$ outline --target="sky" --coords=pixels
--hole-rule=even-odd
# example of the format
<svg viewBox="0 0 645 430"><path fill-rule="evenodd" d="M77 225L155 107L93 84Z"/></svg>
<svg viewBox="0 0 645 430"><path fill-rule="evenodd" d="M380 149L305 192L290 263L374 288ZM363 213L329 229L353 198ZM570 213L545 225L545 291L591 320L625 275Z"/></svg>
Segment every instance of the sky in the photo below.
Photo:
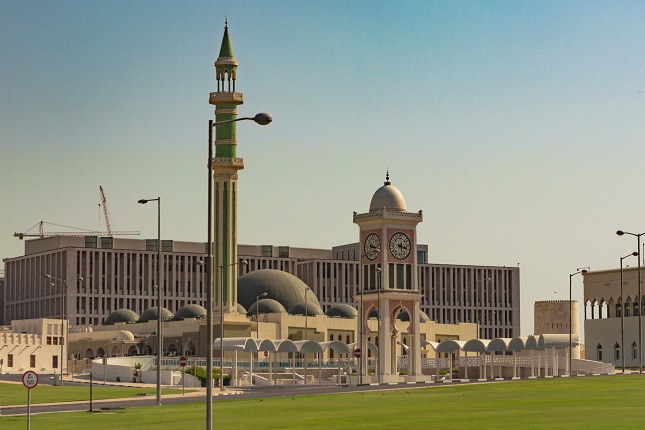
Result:
<svg viewBox="0 0 645 430"><path fill-rule="evenodd" d="M238 154L246 161L239 180L239 243L324 248L358 241L358 227L352 223L352 212L367 212L372 195L383 183L387 169L392 183L403 193L409 212L423 210L424 220L418 227L418 243L428 244L430 263L521 267L521 334L532 334L534 301L568 299L569 275L582 266L598 270L618 267L620 257L637 250L636 238L615 236L618 229L639 233L645 231L645 202L641 195L645 147L645 3L638 1L486 1L262 1L27 1L0 0L0 257L22 256L25 243L12 236L41 222L105 231L98 186L105 190L113 230L140 230L142 238L156 238L156 211L136 200L162 197L162 239L206 241L207 128L214 111L207 98L216 88L214 61L218 55L226 17L238 69L237 90L245 94L240 116L269 111L275 121L265 128L249 122L238 124ZM573 299L582 301L582 276L573 281ZM65 230L47 225L46 231Z"/></svg>

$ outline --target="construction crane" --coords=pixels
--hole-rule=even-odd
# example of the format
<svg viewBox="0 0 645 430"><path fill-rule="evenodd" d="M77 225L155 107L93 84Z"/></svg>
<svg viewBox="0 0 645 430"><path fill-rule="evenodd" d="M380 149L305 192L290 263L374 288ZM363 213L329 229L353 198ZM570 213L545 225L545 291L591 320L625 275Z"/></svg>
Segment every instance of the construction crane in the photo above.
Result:
<svg viewBox="0 0 645 430"><path fill-rule="evenodd" d="M106 198L102 186L99 186L100 190L101 202L103 206L103 209L104 215L107 231L107 236L112 236L111 225L110 227L109 215Z"/></svg>
<svg viewBox="0 0 645 430"><path fill-rule="evenodd" d="M39 237L41 238L57 236L113 236L136 235L140 235L139 231L117 231L103 232L80 229L78 228L41 221L25 232L18 232L14 233L14 237L18 237L21 241L24 237ZM81 231L61 232L44 232L44 226L46 224L61 227L80 230ZM33 229L38 226L38 232L32 232Z"/></svg>

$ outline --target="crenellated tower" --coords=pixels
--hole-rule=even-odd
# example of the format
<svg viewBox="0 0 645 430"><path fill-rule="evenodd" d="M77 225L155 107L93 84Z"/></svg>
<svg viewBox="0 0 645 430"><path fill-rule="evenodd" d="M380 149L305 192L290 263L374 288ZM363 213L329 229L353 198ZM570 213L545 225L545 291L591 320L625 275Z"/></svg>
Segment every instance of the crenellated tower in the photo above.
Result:
<svg viewBox="0 0 645 430"><path fill-rule="evenodd" d="M218 125L215 130L215 156L212 163L213 185L213 201L215 206L213 224L214 228L213 275L215 290L213 298L219 307L221 293L223 297L224 312L236 311L237 281L237 219L238 171L244 168L243 158L237 158L236 122ZM210 93L209 103L215 106L215 122L236 119L238 113L237 106L243 103L243 94L235 91L236 75L238 63L234 57L226 21L219 55L214 64L216 69L217 91Z"/></svg>

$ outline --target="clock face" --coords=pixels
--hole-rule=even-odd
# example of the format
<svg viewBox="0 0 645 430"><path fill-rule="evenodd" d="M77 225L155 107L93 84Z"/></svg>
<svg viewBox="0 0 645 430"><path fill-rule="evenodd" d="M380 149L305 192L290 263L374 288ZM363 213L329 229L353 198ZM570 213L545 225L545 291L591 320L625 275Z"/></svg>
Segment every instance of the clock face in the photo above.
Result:
<svg viewBox="0 0 645 430"><path fill-rule="evenodd" d="M397 232L392 235L389 242L389 246L390 252L394 258L401 260L406 259L410 255L411 251L411 243L410 239L406 234L401 232Z"/></svg>
<svg viewBox="0 0 645 430"><path fill-rule="evenodd" d="M368 260L375 260L379 256L381 248L381 244L379 236L375 233L371 233L365 238L364 245L364 253Z"/></svg>

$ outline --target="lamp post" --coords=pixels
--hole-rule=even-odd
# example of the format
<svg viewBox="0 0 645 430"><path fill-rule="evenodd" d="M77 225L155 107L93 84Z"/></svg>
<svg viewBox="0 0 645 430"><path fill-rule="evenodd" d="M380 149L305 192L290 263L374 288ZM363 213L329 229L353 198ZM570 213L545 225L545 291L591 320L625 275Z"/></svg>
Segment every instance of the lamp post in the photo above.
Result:
<svg viewBox="0 0 645 430"><path fill-rule="evenodd" d="M569 356L569 361L568 365L569 375L570 377L572 373L572 279L574 275L580 274L584 274L588 272L588 268L578 268L576 272L570 275L569 296Z"/></svg>
<svg viewBox="0 0 645 430"><path fill-rule="evenodd" d="M484 313L485 302L484 301L484 290L487 282L491 282L493 280L489 277L482 279L476 281L477 284L482 283L482 290L480 296L481 306L481 310L482 314L480 318L478 318L478 331L477 335L484 339L487 338L485 334L485 317L486 313ZM481 324L479 323L481 319ZM496 311L491 311L494 312Z"/></svg>
<svg viewBox="0 0 645 430"><path fill-rule="evenodd" d="M60 311L61 315L61 340L60 344L61 348L60 357L60 385L63 386L63 369L64 357L66 362L68 354L64 354L66 348L68 353L67 343L65 340L65 325L64 323L66 315L66 310L65 301L67 293L67 279L60 279L52 276L46 273L45 278L51 281L57 281L62 282L61 289L61 307ZM82 282L83 278L78 276L77 281ZM53 287L55 286L54 282L50 282L50 286Z"/></svg>
<svg viewBox="0 0 645 430"><path fill-rule="evenodd" d="M260 125L267 125L272 122L272 116L267 113L260 113L252 117L245 117L220 121L209 120L208 129L208 158L207 162L208 176L208 217L207 221L208 225L207 241L207 265L208 269L207 280L207 342L208 346L207 350L206 401L206 430L212 429L212 357L213 334L212 327L213 323L212 282L212 218L213 174L212 170L213 152L213 128L219 125L246 120L251 120Z"/></svg>
<svg viewBox="0 0 645 430"><path fill-rule="evenodd" d="M255 303L256 307L256 326L257 324L256 331L256 339L259 339L259 299L267 296L268 294L265 292L255 297L257 298Z"/></svg>
<svg viewBox="0 0 645 430"><path fill-rule="evenodd" d="M621 304L620 302L621 312L621 349L622 371L625 375L625 367L624 344L624 314L625 310L624 306L623 289L623 260L631 256L638 256L638 252L634 252L620 258L620 296Z"/></svg>
<svg viewBox="0 0 645 430"><path fill-rule="evenodd" d="M623 236L625 234L631 235L637 237L638 251L637 253L638 257L638 272L637 276L638 288L638 336L639 340L638 345L639 351L638 355L639 359L639 374L642 374L643 366L642 354L643 350L642 343L642 320L641 316L642 312L642 305L641 282L641 259L639 253L641 249L640 243L640 239L645 233L636 234L624 231L619 230L615 233L619 236Z"/></svg>
<svg viewBox="0 0 645 430"><path fill-rule="evenodd" d="M163 285L161 282L161 248L160 225L160 197L153 199L142 199L138 200L138 204L145 204L152 201L156 201L158 208L157 242L157 269L156 273L157 295L157 335L158 339L157 346L157 358L156 381L156 403L159 407L161 404L161 362L163 354L163 337L162 314L162 295Z"/></svg>
<svg viewBox="0 0 645 430"><path fill-rule="evenodd" d="M310 287L306 287L305 292L305 340L308 340L308 301L307 296L308 291L312 291Z"/></svg>
<svg viewBox="0 0 645 430"><path fill-rule="evenodd" d="M223 342L224 336L224 317L223 294L224 289L223 287L224 279L223 272L224 268L237 265L239 264L243 265L247 265L249 263L245 260L227 265L221 265L217 266L220 270L220 285L221 285L219 297L220 317L220 372L219 385L220 391L225 391L223 383L223 372L224 350ZM209 347L212 348L212 345Z"/></svg>

